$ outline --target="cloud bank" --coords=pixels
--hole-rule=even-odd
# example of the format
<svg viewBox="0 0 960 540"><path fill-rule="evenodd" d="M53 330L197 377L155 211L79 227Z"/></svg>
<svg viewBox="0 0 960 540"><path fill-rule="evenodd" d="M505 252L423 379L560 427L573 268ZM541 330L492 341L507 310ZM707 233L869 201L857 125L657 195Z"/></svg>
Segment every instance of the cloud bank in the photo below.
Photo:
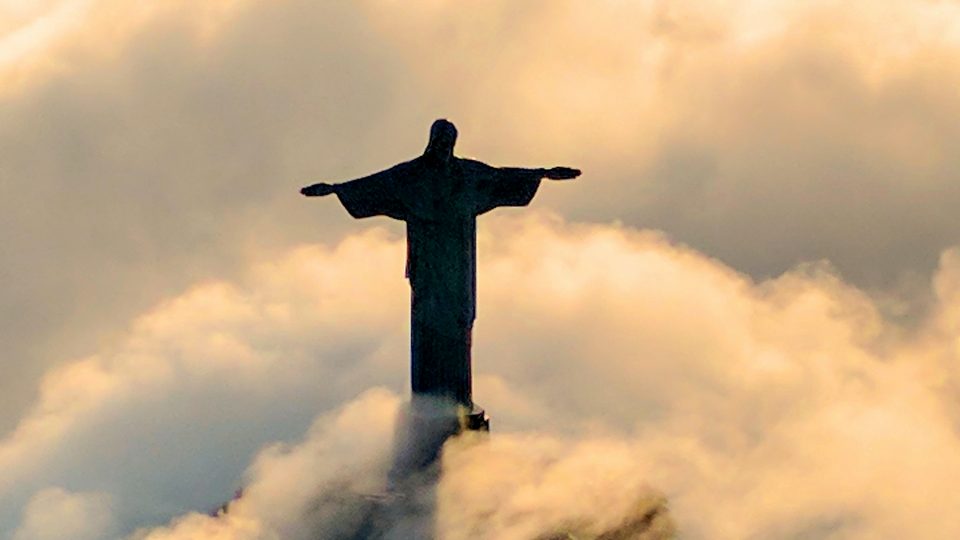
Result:
<svg viewBox="0 0 960 540"><path fill-rule="evenodd" d="M300 242L335 242L363 228L340 213L297 199L296 188L314 180L352 178L419 154L431 120L446 115L461 127L460 152L497 164L578 166L587 171L580 188L544 190L534 204L574 220L655 228L759 280L779 275L803 262L829 260L845 279L881 298L884 311L920 321L931 302L929 280L943 250L958 243L960 193L954 180L960 115L952 90L960 75L957 3L920 0L714 1L492 1L474 5L430 0L338 2L233 0L142 2L107 0L0 2L0 245L2 341L8 345L2 363L0 426L11 430L33 400L41 374L67 357L94 352L121 335L125 322L201 280L231 279L261 253L279 255Z"/></svg>
<svg viewBox="0 0 960 540"><path fill-rule="evenodd" d="M892 537L952 538L960 531L952 479L960 472L957 389L960 252L944 251L933 289L937 309L917 328L908 330L885 318L873 299L822 265L803 266L772 280L757 281L657 233L622 226L570 224L556 217L529 214L487 219L480 238L480 300L475 357L477 400L493 414L493 437L447 448L447 471L436 489L436 524L443 538L526 538L579 526L587 536L665 502L670 514L655 524L659 535L674 529L687 538ZM34 517L41 505L87 519L89 531L114 531L152 540L182 538L297 538L349 526L363 510L363 499L343 501L343 493L376 493L382 486L394 417L405 384L407 331L402 238L377 227L331 247L304 246L251 267L238 280L203 283L138 318L113 346L49 372L31 414L0 445L0 527L5 535L42 539ZM242 485L248 490L223 519L205 517Z"/></svg>

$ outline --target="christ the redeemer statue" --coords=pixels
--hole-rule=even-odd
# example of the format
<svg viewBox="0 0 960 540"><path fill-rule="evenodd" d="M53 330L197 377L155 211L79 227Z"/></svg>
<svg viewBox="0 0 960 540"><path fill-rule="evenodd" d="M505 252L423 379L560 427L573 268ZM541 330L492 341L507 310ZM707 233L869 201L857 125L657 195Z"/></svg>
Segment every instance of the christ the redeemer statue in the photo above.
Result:
<svg viewBox="0 0 960 540"><path fill-rule="evenodd" d="M318 183L301 189L303 195L316 197L334 193L352 217L361 218L383 215L406 222L408 246L406 274L412 288L411 309L412 390L414 395L430 395L472 408L471 383L471 336L476 304L476 217L500 206L525 206L533 199L542 178L558 180L572 179L580 175L580 170L564 167L548 169L498 168L474 160L459 158L452 155L458 131L451 122L441 119L433 123L427 148L422 156L369 176L337 184Z"/></svg>

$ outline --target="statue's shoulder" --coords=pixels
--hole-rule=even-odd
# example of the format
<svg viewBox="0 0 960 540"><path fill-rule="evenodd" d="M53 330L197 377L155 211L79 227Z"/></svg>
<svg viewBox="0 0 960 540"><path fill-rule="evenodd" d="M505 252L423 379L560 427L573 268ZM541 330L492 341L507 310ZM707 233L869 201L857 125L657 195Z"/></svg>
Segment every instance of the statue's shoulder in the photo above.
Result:
<svg viewBox="0 0 960 540"><path fill-rule="evenodd" d="M421 162L416 158L411 160L399 163L383 172L391 181L403 185L415 181L421 175L423 167Z"/></svg>
<svg viewBox="0 0 960 540"><path fill-rule="evenodd" d="M401 173L399 174L413 172L423 167L420 158L418 157L398 164L391 168L390 170L396 173Z"/></svg>
<svg viewBox="0 0 960 540"><path fill-rule="evenodd" d="M462 171L466 176L485 176L495 169L495 168L487 164L474 159L464 158L457 158Z"/></svg>

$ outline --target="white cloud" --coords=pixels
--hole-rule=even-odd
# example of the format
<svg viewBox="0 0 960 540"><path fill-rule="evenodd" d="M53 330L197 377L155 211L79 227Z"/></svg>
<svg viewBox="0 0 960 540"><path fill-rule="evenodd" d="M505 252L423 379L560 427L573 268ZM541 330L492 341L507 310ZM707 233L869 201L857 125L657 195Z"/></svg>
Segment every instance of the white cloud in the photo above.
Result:
<svg viewBox="0 0 960 540"><path fill-rule="evenodd" d="M48 488L40 491L31 498L24 511L21 525L13 535L13 540L97 540L108 538L115 533L111 512L111 505L109 496L97 493L71 493L59 488Z"/></svg>
<svg viewBox="0 0 960 540"><path fill-rule="evenodd" d="M278 263L267 263L251 273L252 288L221 282L200 285L137 319L125 337L93 356L67 363L45 376L37 404L0 446L0 468L7 471L0 479L0 531L7 530L27 495L45 485L74 485L114 493L121 525L128 526L197 507L216 506L240 484L243 467L263 443L299 436L315 414L352 397L370 385L389 383L399 389L403 379L406 334L403 309L387 309L403 304L402 247L376 232L342 243L335 252L316 247L297 248ZM343 266L351 258L357 264Z"/></svg>
<svg viewBox="0 0 960 540"><path fill-rule="evenodd" d="M960 255L956 253L960 192L955 188L960 34L956 2L894 1L538 2L286 2L101 2L0 3L2 97L0 196L3 289L4 393L0 422L9 426L34 387L32 375L47 372L32 405L0 445L0 537L37 531L40 508L53 505L77 516L108 516L124 532L218 504L240 485L252 486L229 526L194 514L182 522L244 539L296 532L293 516L311 489L330 487L320 456L348 466L356 442L317 427L298 445L270 450L242 473L263 445L300 438L313 420L371 387L403 388L407 357L406 299L400 238L380 230L360 235L334 202L306 202L294 193L300 182L361 174L420 151L430 119L445 114L460 124L462 151L497 164L571 164L587 172L579 182L545 186L534 205L562 212L564 219L493 220L481 241L480 316L476 331L476 395L494 416L494 440L452 454L461 467L440 486L439 520L452 538L491 514L483 535L519 535L569 519L592 531L610 524L626 511L602 498L626 488L622 502L665 494L678 529L689 538L840 537L958 537L950 479L957 476ZM495 498L466 479L497 467L519 470L494 488L517 496ZM889 310L927 304L906 329L887 318ZM357 423L376 452L388 438L388 426ZM586 485L581 466L629 481ZM560 485L593 497L601 508L578 505ZM290 496L278 515L264 501L289 487ZM891 305L859 287L893 289ZM615 220L628 226L573 226L565 222ZM335 244L337 248L293 246L318 237ZM131 314L166 298L123 330ZM684 247L639 227L661 228ZM310 527L343 525L320 515ZM449 493L472 503L451 507Z"/></svg>
<svg viewBox="0 0 960 540"><path fill-rule="evenodd" d="M314 538L339 538L342 530L357 526L362 519L365 502L362 495L383 493L386 470L399 397L383 389L375 389L367 392L331 415L319 418L310 429L305 440L297 445L274 445L260 454L250 469L251 484L246 487L244 496L230 505L228 511L217 516L193 514L181 518L168 528L139 532L135 536L140 540L219 539L225 540L260 539L308 540Z"/></svg>
<svg viewBox="0 0 960 540"><path fill-rule="evenodd" d="M757 278L777 275L801 262L829 259L848 280L863 287L895 290L893 306L918 319L940 251L960 241L953 150L960 139L960 110L951 91L959 81L957 3L920 0L803 2L783 0L532 2L346 2L217 0L148 2L59 0L9 4L6 36L27 35L32 46L0 48L10 61L0 71L2 172L0 273L14 277L0 292L5 321L0 337L8 346L0 418L4 432L23 414L40 374L67 355L96 350L137 313L202 279L234 279L251 252L281 253L300 241L336 241L362 227L339 212L297 197L297 187L312 180L351 178L420 153L430 120L447 115L461 126L461 151L496 164L580 166L586 171L582 183L542 191L534 204L576 221L621 221L635 227L656 228Z"/></svg>
<svg viewBox="0 0 960 540"><path fill-rule="evenodd" d="M938 309L921 328L909 332L884 318L869 297L820 266L799 268L774 280L757 282L687 248L624 227L575 225L536 215L485 219L480 241L480 306L475 338L476 398L494 417L490 441L451 449L437 496L437 523L445 538L511 538L568 527L594 533L658 505L663 495L677 530L688 538L752 538L800 536L952 538L959 530L951 481L960 471L960 444L954 426L960 412L956 399L958 259L954 252L945 253L937 279ZM239 282L203 284L138 319L124 340L85 360L70 363L48 375L37 405L13 435L0 443L2 507L15 509L0 524L12 531L31 495L49 484L109 494L122 530L155 524L189 509L209 511L241 484L249 489L225 521L191 515L153 533L156 540L202 529L212 538L294 538L322 527L345 527L364 516L365 500L333 497L348 485L363 493L382 489L397 394L379 390L316 422L302 443L270 447L240 476L259 446L300 438L314 413L332 410L373 385L403 388L406 368L406 286L402 279L403 241L375 229L332 248L304 247L253 269ZM670 530L665 516L656 526Z"/></svg>

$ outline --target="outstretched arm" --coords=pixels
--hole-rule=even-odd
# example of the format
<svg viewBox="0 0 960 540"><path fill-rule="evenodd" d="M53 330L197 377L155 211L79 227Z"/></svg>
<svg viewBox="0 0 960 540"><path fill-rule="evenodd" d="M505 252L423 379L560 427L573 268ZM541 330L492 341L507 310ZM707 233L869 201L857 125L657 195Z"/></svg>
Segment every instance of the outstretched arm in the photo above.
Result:
<svg viewBox="0 0 960 540"><path fill-rule="evenodd" d="M325 196L331 194L340 194L343 189L372 188L376 188L381 190L398 180L408 173L409 163L402 163L393 167L361 178L332 184L324 182L314 184L301 189L299 193L309 197Z"/></svg>
<svg viewBox="0 0 960 540"><path fill-rule="evenodd" d="M581 175L581 170L567 167L554 167L549 169L543 168L531 169L508 167L502 167L497 169L498 174L504 179L527 180L539 180L545 178L555 180L566 180L575 178Z"/></svg>
<svg viewBox="0 0 960 540"><path fill-rule="evenodd" d="M399 198L397 191L397 182L409 174L409 165L404 163L383 171L361 178L340 183L333 184L322 182L305 187L300 190L301 194L310 197L325 196L331 194L335 194L351 216L359 218L382 215L401 220L405 219L406 210Z"/></svg>
<svg viewBox="0 0 960 540"><path fill-rule="evenodd" d="M542 179L565 180L575 178L581 174L579 170L565 167L556 167L549 169L541 168L531 169L508 167L492 167L488 165L470 160L464 160L465 164L475 172L476 180L474 184L475 196L475 214L479 215L498 207L507 206L526 206L534 198Z"/></svg>

